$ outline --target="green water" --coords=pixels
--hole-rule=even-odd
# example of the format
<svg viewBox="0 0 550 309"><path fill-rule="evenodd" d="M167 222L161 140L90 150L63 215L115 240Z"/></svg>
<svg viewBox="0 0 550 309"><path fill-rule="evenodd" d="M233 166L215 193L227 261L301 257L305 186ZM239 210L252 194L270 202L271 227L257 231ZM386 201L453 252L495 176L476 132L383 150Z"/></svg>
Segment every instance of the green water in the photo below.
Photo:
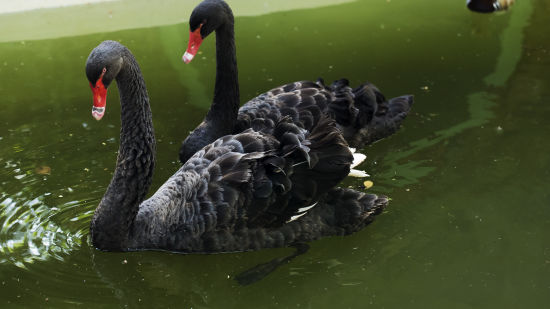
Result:
<svg viewBox="0 0 550 309"><path fill-rule="evenodd" d="M368 191L391 196L391 205L373 224L353 236L328 238L311 243L311 249L256 283L242 288L232 277L256 265L293 252L288 248L247 253L208 255L183 255L161 252L105 253L94 249L87 240L90 218L110 179L118 150L119 108L116 86L109 90L106 116L99 123L91 118L92 95L84 74L84 62L91 49L104 39L119 40L133 51L140 63L150 93L158 146L158 163L153 186L154 190L178 168L177 153L182 138L203 119L214 89L214 41L211 37L201 46L202 54L188 66L179 60L188 40L187 23L42 40L0 42L0 308L144 307L197 308L542 308L550 302L550 143L548 139L550 111L550 6L543 0L519 0L509 13L492 15L472 14L465 9L464 1L361 0L343 4L235 18L242 100L289 81L322 77L328 81L346 76L355 85L366 80L376 83L388 97L411 93L417 98L412 112L397 135L363 149L369 159L362 167L370 173L375 186ZM359 187L361 180L349 179L343 185ZM184 21L191 12L181 12Z"/></svg>

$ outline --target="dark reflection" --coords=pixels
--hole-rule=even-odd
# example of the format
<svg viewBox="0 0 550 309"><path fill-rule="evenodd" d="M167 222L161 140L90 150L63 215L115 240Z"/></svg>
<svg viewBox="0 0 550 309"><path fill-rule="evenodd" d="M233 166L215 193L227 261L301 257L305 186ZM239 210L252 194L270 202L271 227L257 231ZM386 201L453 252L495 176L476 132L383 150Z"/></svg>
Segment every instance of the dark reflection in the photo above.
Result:
<svg viewBox="0 0 550 309"><path fill-rule="evenodd" d="M92 256L93 269L105 287L112 291L112 295L120 306L127 306L131 307L140 306L154 307L161 306L169 306L201 308L207 307L213 298L212 292L216 291L221 293L231 287L231 271L232 266L230 254L208 255L187 255L165 252L144 252L122 253L103 252L95 250Z"/></svg>
<svg viewBox="0 0 550 309"><path fill-rule="evenodd" d="M309 248L309 245L302 243L298 243L291 246L297 249L293 254L285 257L276 258L266 263L259 264L245 271L238 274L235 279L239 284L243 285L247 285L252 284L264 278L268 275L274 271L280 266L288 263L294 258L307 252Z"/></svg>
<svg viewBox="0 0 550 309"><path fill-rule="evenodd" d="M274 256L284 255L288 250L282 249L248 253L200 255L189 255L159 251L155 252L133 252L123 253L103 252L93 249L90 253L92 262L90 271L94 273L97 278L92 282L94 286L109 289L110 297L116 299L116 303L121 306L178 306L200 308L238 303L238 300L229 301L223 299L241 289L240 285L246 285L262 282L261 280L280 266L288 264L292 259L307 252L309 246L305 244L296 244L294 253L283 258ZM272 261L253 266L260 261L272 259ZM244 265L250 265L248 269L243 272ZM288 270L277 276L285 276ZM329 267L334 264L328 262Z"/></svg>

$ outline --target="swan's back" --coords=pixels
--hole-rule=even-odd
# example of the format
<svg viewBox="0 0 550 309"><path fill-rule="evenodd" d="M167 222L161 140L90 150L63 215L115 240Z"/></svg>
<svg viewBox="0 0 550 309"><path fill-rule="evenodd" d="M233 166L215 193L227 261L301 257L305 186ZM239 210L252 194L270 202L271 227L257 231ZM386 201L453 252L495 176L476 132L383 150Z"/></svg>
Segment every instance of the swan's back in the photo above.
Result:
<svg viewBox="0 0 550 309"><path fill-rule="evenodd" d="M327 118L320 121L317 129L310 133L293 124L290 118L285 118L275 124L270 135L250 129L240 134L225 136L206 146L192 157L150 198L141 205L130 235L134 247L141 248L155 247L188 252L210 252L248 250L265 246L265 237L252 241L247 231L254 230L261 234L281 227L298 215L303 214L303 209L317 202L321 195L341 181L348 173L352 158L346 145L332 121ZM248 239L244 244L239 235Z"/></svg>
<svg viewBox="0 0 550 309"><path fill-rule="evenodd" d="M353 147L360 147L386 137L396 132L408 113L413 102L413 97L408 95L387 100L377 87L367 82L354 89L349 86L349 82L345 79L337 80L329 86L325 85L321 78L317 82L307 81L301 81L287 84L270 90L249 101L240 108L237 122L234 132L241 132L249 128L255 128L267 125L262 122L268 118L268 125L280 118L287 116L292 118L294 123L307 130L312 130L320 119L322 114L327 114L335 120L345 139Z"/></svg>

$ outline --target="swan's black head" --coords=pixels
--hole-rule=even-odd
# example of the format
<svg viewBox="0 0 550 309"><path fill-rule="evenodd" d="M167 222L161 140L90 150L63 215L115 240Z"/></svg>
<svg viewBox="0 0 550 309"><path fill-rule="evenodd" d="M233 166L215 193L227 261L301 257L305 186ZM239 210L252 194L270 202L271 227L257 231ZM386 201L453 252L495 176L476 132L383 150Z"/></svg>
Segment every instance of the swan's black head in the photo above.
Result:
<svg viewBox="0 0 550 309"><path fill-rule="evenodd" d="M189 63L197 53L201 43L206 37L219 28L229 23L232 28L234 21L232 11L226 2L221 0L203 0L193 11L190 17L189 23L190 27L190 36L188 48L183 56L183 60L185 63Z"/></svg>
<svg viewBox="0 0 550 309"><path fill-rule="evenodd" d="M93 94L93 102L92 115L96 120L100 120L103 116L105 112L107 89L111 82L115 79L121 68L123 63L123 52L126 48L120 43L113 41L104 41L91 51L86 63L86 74L89 81Z"/></svg>

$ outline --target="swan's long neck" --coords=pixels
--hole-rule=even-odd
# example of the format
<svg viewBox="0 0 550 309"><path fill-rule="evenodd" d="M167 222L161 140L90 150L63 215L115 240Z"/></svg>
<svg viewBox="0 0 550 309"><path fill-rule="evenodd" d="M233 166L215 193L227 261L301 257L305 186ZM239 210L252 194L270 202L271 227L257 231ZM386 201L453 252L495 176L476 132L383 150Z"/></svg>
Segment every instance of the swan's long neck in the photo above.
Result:
<svg viewBox="0 0 550 309"><path fill-rule="evenodd" d="M95 246L104 250L123 250L127 248L128 232L135 219L140 204L144 199L151 183L155 160L155 139L153 130L151 113L147 91L139 66L129 51L123 50L124 64L116 79L120 94L121 110L121 122L120 145L116 166L113 177L104 196L95 212L91 226L92 241Z"/></svg>
<svg viewBox="0 0 550 309"><path fill-rule="evenodd" d="M225 131L221 134L228 134L232 132L237 116L240 102L236 53L234 34L234 26L233 15L229 13L229 20L216 30L216 64L217 62L214 99L210 109L206 117L206 121L215 121L217 126L222 127Z"/></svg>

